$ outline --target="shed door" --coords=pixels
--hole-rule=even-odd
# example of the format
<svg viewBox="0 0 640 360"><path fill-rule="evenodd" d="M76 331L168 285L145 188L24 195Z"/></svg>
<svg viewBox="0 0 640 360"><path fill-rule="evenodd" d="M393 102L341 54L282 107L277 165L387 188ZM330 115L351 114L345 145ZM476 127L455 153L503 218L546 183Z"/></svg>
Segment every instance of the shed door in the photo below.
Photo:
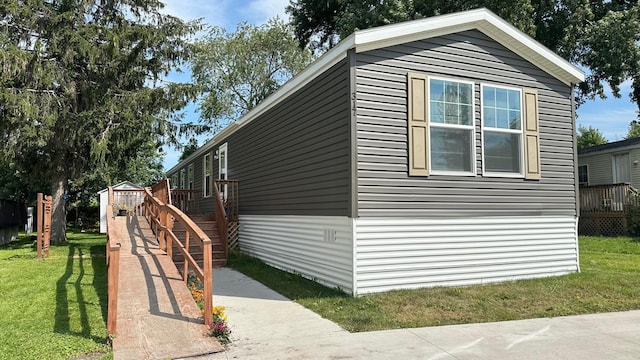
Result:
<svg viewBox="0 0 640 360"><path fill-rule="evenodd" d="M613 155L613 183L631 183L631 178L630 161L629 152L624 154Z"/></svg>

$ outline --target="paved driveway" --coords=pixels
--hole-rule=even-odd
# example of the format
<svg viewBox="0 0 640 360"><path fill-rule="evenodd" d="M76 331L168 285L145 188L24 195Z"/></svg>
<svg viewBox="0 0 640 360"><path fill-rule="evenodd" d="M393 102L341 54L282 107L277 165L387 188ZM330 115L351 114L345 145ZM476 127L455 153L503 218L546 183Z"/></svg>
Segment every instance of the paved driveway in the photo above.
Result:
<svg viewBox="0 0 640 360"><path fill-rule="evenodd" d="M225 268L214 271L214 305L225 305L232 330L232 342L225 352L206 356L199 359L435 359L599 359L640 359L640 311L501 322L354 333L349 333L330 321L285 298L253 280L233 270Z"/></svg>

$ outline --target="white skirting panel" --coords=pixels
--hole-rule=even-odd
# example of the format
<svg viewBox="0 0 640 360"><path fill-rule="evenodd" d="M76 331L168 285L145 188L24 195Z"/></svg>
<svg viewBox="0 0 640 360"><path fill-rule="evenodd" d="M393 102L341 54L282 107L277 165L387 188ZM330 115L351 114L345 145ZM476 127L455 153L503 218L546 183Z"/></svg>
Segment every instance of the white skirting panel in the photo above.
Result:
<svg viewBox="0 0 640 360"><path fill-rule="evenodd" d="M353 273L353 235L352 220L347 217L315 216L291 216L279 215L273 216L251 215L240 216L239 246L242 251L261 259L270 265L287 271L297 273L331 287L338 287L348 293L352 293Z"/></svg>
<svg viewBox="0 0 640 360"><path fill-rule="evenodd" d="M356 294L376 293L389 290L439 286L456 286L505 281L518 279L553 276L578 271L577 230L575 217L533 217L494 217L445 219L393 218L360 218L355 220L356 246L356 269L355 282Z"/></svg>

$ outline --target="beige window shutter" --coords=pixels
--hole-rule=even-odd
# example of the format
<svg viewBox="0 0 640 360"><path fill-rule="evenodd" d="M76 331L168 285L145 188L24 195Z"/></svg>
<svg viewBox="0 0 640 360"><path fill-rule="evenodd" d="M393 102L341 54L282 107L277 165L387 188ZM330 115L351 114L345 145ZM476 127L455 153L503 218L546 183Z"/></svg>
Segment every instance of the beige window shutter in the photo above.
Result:
<svg viewBox="0 0 640 360"><path fill-rule="evenodd" d="M428 128L428 120L427 81L427 76L422 74L407 73L408 85L408 133L409 173L410 176L429 176L429 160L428 153L429 149Z"/></svg>
<svg viewBox="0 0 640 360"><path fill-rule="evenodd" d="M540 154L539 118L538 105L538 94L536 89L524 89L524 128L525 150L525 179L539 180L541 177Z"/></svg>

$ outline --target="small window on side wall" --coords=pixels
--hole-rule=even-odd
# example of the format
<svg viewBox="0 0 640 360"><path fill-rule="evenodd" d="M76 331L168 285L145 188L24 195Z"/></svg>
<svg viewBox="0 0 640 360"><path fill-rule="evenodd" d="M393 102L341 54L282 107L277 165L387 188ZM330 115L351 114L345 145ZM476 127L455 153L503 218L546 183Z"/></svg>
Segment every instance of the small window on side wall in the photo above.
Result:
<svg viewBox="0 0 640 360"><path fill-rule="evenodd" d="M586 165L582 165L578 166L578 171L579 185L583 186L587 186L589 184L588 171L588 166Z"/></svg>

